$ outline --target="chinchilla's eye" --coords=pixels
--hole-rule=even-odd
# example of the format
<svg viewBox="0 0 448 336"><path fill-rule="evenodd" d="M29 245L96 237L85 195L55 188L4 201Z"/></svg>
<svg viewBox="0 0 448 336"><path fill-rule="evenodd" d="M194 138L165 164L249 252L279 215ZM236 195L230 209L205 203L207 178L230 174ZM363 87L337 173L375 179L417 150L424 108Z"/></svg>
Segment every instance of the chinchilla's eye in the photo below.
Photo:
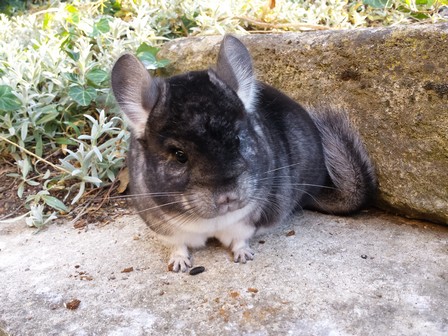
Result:
<svg viewBox="0 0 448 336"><path fill-rule="evenodd" d="M241 145L240 144L240 138L238 135L234 137L236 138L234 139L237 146Z"/></svg>
<svg viewBox="0 0 448 336"><path fill-rule="evenodd" d="M187 162L188 160L188 158L184 151L179 149L174 149L173 152L175 157L178 162L183 164Z"/></svg>

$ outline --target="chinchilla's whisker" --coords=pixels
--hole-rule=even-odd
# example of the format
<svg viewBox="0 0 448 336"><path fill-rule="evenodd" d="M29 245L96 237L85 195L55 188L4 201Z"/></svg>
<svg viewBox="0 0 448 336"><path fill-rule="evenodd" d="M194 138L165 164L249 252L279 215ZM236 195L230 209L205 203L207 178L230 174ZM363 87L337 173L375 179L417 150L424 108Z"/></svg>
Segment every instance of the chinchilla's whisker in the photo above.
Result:
<svg viewBox="0 0 448 336"><path fill-rule="evenodd" d="M159 229L161 229L167 234L171 234L174 232L175 228L175 226L173 225L167 225L167 223L180 217L184 215L183 213L179 213L174 216L170 216L169 218L164 218L156 222L151 223L151 227L156 231Z"/></svg>
<svg viewBox="0 0 448 336"><path fill-rule="evenodd" d="M194 215L195 215L195 211L193 211L195 207L194 204L197 200L193 199L194 200L186 200L180 199L182 200L178 200L171 202L166 203L159 205L158 205L145 209L136 212L137 214L162 208L171 205L180 204L184 210L185 211L175 215L176 216L171 216L167 213L164 214L168 216L168 218L164 218L160 221L151 225L154 227L158 227L171 220L176 219L182 217L185 213L186 212L190 212Z"/></svg>
<svg viewBox="0 0 448 336"><path fill-rule="evenodd" d="M316 204L320 205L320 202L316 199L315 195L311 194L311 193L306 191L305 189L299 188L293 188L291 189L299 191L307 195L312 199L313 199L314 202L316 202ZM303 211L303 207L299 204L298 204L302 209Z"/></svg>
<svg viewBox="0 0 448 336"><path fill-rule="evenodd" d="M163 218L159 221L150 225L154 228L164 227L164 229L168 229L173 232L175 232L176 227L177 226L173 225L166 226L167 223L170 223L177 222L178 219L182 219L185 215L185 214L191 212L194 216L194 212L193 212L188 208L183 211L175 214L171 214L165 213L165 217ZM179 202L171 202L181 204L185 207L184 204L189 202L181 201L177 201ZM170 204L166 204L164 205L168 205ZM156 209L155 206L154 209Z"/></svg>
<svg viewBox="0 0 448 336"><path fill-rule="evenodd" d="M165 196L163 195L170 196L182 195L185 193L181 192L151 192L151 193L133 194L131 195L134 196Z"/></svg>
<svg viewBox="0 0 448 336"><path fill-rule="evenodd" d="M176 201L170 202L164 204L158 205L152 207L137 211L136 213L138 214L143 213L147 211L149 211L160 208L165 207L171 205L177 204L181 204L183 202L180 200Z"/></svg>
<svg viewBox="0 0 448 336"><path fill-rule="evenodd" d="M329 189L338 189L335 187L324 185L318 184L300 183L296 183L292 182L294 183L288 183L285 185L302 186L309 186L322 188Z"/></svg>
<svg viewBox="0 0 448 336"><path fill-rule="evenodd" d="M275 183L271 185L277 187L282 187L287 186L289 187L294 186L290 189L299 191L309 196L316 204L320 205L320 203L316 198L314 195L302 188L298 188L296 187L305 186L309 186L305 184L299 184L295 185L289 184L288 183L282 184ZM283 198L285 202L289 202L290 198L288 196L279 194L270 193L267 195L271 195L276 197L274 198ZM301 208L303 211L303 207L299 204L296 205ZM320 187L324 187L325 186L316 185L315 186ZM264 201L267 199L260 199L260 201ZM270 202L271 206L274 202ZM331 189L335 189L337 188L333 188ZM311 185L312 186L314 186L315 185Z"/></svg>
<svg viewBox="0 0 448 336"><path fill-rule="evenodd" d="M199 200L197 200L197 206L194 204L192 204L191 210L193 211L197 218L204 217L206 217L207 213L206 212L201 206L201 201Z"/></svg>
<svg viewBox="0 0 448 336"><path fill-rule="evenodd" d="M259 209L258 209L260 212L262 217L267 221L269 221L269 217L266 211L266 208L264 207L259 207ZM253 204L258 205L261 199L262 198L255 197L253 196L249 198L249 202Z"/></svg>
<svg viewBox="0 0 448 336"><path fill-rule="evenodd" d="M173 196L180 196L184 194L182 193L147 193L143 194L135 194L127 195L113 196L109 197L109 199L114 200L124 200L128 199L129 200L139 198L143 199L150 198L164 197Z"/></svg>
<svg viewBox="0 0 448 336"><path fill-rule="evenodd" d="M197 216L195 212L186 210L183 214L182 219L183 220L179 223L181 227L191 223L193 220L197 219Z"/></svg>
<svg viewBox="0 0 448 336"><path fill-rule="evenodd" d="M166 235L171 236L177 233L180 228L187 222L190 222L195 219L196 215L195 213L187 210L173 215L169 215L163 218L156 222L151 223L151 227L153 231L159 231Z"/></svg>
<svg viewBox="0 0 448 336"><path fill-rule="evenodd" d="M272 185L279 186L300 186L309 187L307 186L313 187L317 187L327 189L337 190L338 188L330 186L323 185L317 184L299 183L290 182L286 181L277 181ZM279 183L280 182L282 183Z"/></svg>
<svg viewBox="0 0 448 336"><path fill-rule="evenodd" d="M280 167L266 171L263 173L265 174L280 170L296 166L301 165L304 163L302 162L297 162L299 163L295 163L288 165ZM317 169L315 168L310 168L309 170L315 171ZM326 170L326 168L324 167L320 169L322 170ZM301 169L301 171L306 171L306 169Z"/></svg>
<svg viewBox="0 0 448 336"><path fill-rule="evenodd" d="M280 187L285 186L294 186L313 187L317 187L326 189L337 190L338 188L330 186L318 184L302 183L298 183L286 181L277 181L277 178L284 179L290 178L290 176L274 176L276 177L271 177L261 178L257 179L253 178L250 180L252 184L256 185L257 182L263 181L267 181L271 179L274 181L271 185Z"/></svg>
<svg viewBox="0 0 448 336"><path fill-rule="evenodd" d="M270 210L274 210L276 213L280 214L281 212L281 207L277 202L270 200L269 199L268 203L271 207ZM254 196L251 196L251 199L261 202L266 202L267 198L263 198ZM274 194L272 193L268 193L267 196L274 196L278 198L279 195ZM268 221L268 218L266 214L265 213L266 217L265 217ZM264 212L264 207L263 210Z"/></svg>

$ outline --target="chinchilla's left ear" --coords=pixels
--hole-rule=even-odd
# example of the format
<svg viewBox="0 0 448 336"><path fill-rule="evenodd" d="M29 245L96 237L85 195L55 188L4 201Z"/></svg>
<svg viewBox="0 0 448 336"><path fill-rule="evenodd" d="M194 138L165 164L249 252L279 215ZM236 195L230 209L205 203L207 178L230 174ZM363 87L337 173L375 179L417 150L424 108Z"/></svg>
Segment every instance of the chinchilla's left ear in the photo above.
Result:
<svg viewBox="0 0 448 336"><path fill-rule="evenodd" d="M143 65L135 56L129 54L125 54L118 59L113 68L111 76L111 82L114 95L126 117L133 132L137 138L143 137L149 115L151 114L160 96L160 89L157 80L151 77Z"/></svg>
<svg viewBox="0 0 448 336"><path fill-rule="evenodd" d="M247 49L241 41L232 35L225 35L220 48L216 68L216 72L219 78L235 91L245 106L246 110L251 111L255 103L256 95L256 82L253 70L251 57Z"/></svg>

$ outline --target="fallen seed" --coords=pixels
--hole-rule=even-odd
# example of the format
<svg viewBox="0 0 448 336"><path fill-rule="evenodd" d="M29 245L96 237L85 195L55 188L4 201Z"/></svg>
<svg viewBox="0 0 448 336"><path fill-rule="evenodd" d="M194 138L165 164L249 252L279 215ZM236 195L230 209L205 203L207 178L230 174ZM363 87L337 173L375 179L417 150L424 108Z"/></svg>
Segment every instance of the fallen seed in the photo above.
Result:
<svg viewBox="0 0 448 336"><path fill-rule="evenodd" d="M195 267L190 270L189 274L192 275L196 275L201 273L205 271L205 267L201 266L197 266L199 267Z"/></svg>
<svg viewBox="0 0 448 336"><path fill-rule="evenodd" d="M367 259L367 255L364 254L362 255L361 256L362 259Z"/></svg>
<svg viewBox="0 0 448 336"><path fill-rule="evenodd" d="M73 310L77 309L79 306L81 301L77 299L74 299L70 301L66 303L65 302L65 307L68 309Z"/></svg>

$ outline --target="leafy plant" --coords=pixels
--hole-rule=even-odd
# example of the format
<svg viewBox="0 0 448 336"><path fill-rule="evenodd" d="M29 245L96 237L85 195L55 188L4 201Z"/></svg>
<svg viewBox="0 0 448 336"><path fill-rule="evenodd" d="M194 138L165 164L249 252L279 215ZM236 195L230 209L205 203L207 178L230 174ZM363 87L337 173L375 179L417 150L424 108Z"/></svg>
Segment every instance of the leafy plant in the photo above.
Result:
<svg viewBox="0 0 448 336"><path fill-rule="evenodd" d="M0 85L0 110L5 111L14 111L21 107L21 103L13 93L11 87L7 85Z"/></svg>
<svg viewBox="0 0 448 336"><path fill-rule="evenodd" d="M64 214L83 202L83 198L93 190L111 185L123 165L128 136L109 89L109 73L114 60L124 51L135 51L140 47L139 55L149 68L154 69L166 66L168 62L157 58L157 39L151 46L151 38L142 43L143 27L138 29L123 20L101 14L107 7L101 6L102 2L91 4L76 3L60 4L55 10L10 18L0 15L0 25L5 28L0 33L0 140L0 151L16 164L17 172L8 174L18 180L18 197L23 198L33 222L42 225L54 219L57 213ZM57 211L48 216L43 213L51 208ZM39 173L42 166L47 166L46 174Z"/></svg>
<svg viewBox="0 0 448 336"><path fill-rule="evenodd" d="M42 205L31 205L29 215L26 219L26 222L28 226L34 227L38 228L38 230L42 228L46 225L49 224L52 220L57 219L57 216L55 212L53 212L49 214L44 214L44 206Z"/></svg>

